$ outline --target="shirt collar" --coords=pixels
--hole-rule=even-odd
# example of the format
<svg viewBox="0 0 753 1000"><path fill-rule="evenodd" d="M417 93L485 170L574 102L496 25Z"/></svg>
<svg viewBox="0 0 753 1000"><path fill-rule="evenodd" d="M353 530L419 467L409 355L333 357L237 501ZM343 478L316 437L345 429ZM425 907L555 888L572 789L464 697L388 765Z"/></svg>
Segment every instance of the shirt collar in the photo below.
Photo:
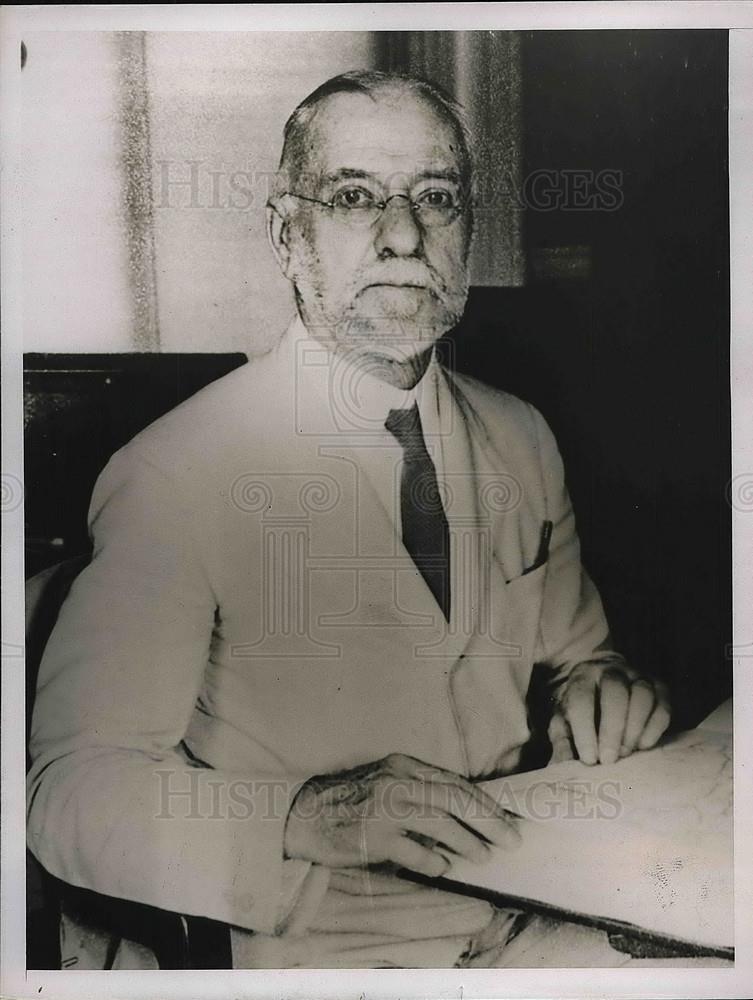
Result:
<svg viewBox="0 0 753 1000"><path fill-rule="evenodd" d="M443 433L438 413L437 384L443 374L434 349L426 369L418 383L411 390L404 390L389 384L369 370L367 365L353 362L347 355L334 354L323 341L311 337L299 316L289 326L280 349L291 353L288 362L294 366L298 433L346 434L360 436L387 433L384 424L390 410L409 408L417 403L425 437Z"/></svg>

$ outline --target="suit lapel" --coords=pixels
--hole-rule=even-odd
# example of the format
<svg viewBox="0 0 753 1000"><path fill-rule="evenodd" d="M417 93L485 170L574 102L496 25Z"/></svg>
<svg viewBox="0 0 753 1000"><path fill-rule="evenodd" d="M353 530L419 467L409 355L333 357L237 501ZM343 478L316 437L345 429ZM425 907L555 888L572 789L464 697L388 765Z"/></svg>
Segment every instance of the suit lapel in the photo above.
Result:
<svg viewBox="0 0 753 1000"><path fill-rule="evenodd" d="M417 627L426 638L416 647L416 657L459 658L473 636L489 636L497 654L505 632L507 593L505 582L523 573L524 540L535 534L535 514L529 509L519 476L514 475L505 456L504 442L493 441L485 424L460 385L434 362L435 386L421 407L427 445L436 465L451 536L451 619L446 622L431 592L399 537L399 510L386 507L384 481L391 482L393 502L399 506L397 474L401 452L383 427L358 426L347 407L349 388L341 382L333 383L327 348L309 336L298 321L283 340L275 363L280 385L290 385L293 371L294 416L272 459L273 476L297 477L296 498L309 501L309 550L318 588L344 590L346 577L358 594L345 619L351 624L379 621ZM340 611L321 615L329 625L344 620ZM317 495L335 496L336 503L317 503Z"/></svg>

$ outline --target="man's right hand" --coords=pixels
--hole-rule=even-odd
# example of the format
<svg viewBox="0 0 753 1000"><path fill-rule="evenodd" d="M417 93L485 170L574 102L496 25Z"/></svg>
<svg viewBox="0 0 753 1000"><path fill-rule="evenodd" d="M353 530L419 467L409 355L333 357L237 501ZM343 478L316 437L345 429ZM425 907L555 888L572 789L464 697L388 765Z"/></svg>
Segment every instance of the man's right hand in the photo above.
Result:
<svg viewBox="0 0 753 1000"><path fill-rule="evenodd" d="M453 855L483 863L490 855L490 846L515 847L521 842L514 818L478 786L459 775L399 753L353 769L310 779L301 787L291 807L285 830L285 851L287 858L298 858L334 868L364 866L387 862L433 878L447 873Z"/></svg>

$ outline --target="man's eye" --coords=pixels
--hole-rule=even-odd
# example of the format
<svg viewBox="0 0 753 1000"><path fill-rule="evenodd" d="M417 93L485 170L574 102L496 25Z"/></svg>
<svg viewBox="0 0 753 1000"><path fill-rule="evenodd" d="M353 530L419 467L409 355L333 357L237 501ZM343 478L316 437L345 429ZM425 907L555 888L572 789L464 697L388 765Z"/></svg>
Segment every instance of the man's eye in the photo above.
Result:
<svg viewBox="0 0 753 1000"><path fill-rule="evenodd" d="M457 198L450 191L443 189L430 189L424 191L416 197L415 201L417 205L425 207L436 208L454 208L457 204Z"/></svg>
<svg viewBox="0 0 753 1000"><path fill-rule="evenodd" d="M371 192L363 188L357 187L348 187L338 190L332 200L333 205L340 208L355 209L371 207L375 201L374 197Z"/></svg>

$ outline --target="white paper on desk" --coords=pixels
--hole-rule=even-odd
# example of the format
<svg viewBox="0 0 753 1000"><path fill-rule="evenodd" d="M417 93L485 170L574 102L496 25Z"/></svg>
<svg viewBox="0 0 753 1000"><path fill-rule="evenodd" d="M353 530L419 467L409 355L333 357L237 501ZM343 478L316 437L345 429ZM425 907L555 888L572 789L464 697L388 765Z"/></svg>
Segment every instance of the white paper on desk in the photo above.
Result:
<svg viewBox="0 0 753 1000"><path fill-rule="evenodd" d="M628 922L644 929L708 947L733 946L732 736L707 729L697 729L653 750L636 753L611 765L586 766L574 760L483 784L486 789L506 807L525 817L519 827L524 841L519 849L508 851L497 849L486 865L456 859L447 877L462 883L596 917Z"/></svg>

